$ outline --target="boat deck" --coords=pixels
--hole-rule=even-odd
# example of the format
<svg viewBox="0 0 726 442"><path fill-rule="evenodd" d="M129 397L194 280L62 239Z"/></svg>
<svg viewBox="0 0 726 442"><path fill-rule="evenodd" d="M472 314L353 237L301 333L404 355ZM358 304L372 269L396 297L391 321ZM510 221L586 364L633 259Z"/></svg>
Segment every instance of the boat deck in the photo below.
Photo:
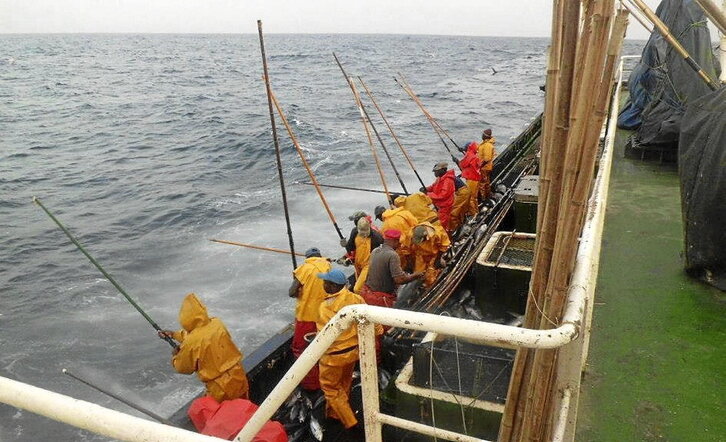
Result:
<svg viewBox="0 0 726 442"><path fill-rule="evenodd" d="M625 141L630 132L619 131L616 140L595 302L588 365L583 379L576 441L723 441L726 436L726 421L723 416L725 392L726 295L722 292L690 278L684 273L682 262L683 236L677 166L626 158L623 154Z"/></svg>

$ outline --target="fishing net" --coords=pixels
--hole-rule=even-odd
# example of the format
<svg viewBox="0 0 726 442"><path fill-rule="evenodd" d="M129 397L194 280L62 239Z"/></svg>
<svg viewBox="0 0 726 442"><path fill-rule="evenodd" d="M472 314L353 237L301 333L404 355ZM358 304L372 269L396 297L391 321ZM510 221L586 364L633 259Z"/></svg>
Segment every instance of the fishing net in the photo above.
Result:
<svg viewBox="0 0 726 442"><path fill-rule="evenodd" d="M474 344L450 338L435 343L427 342L414 344L413 357L413 376L410 382L415 386L453 393L470 398L504 404L505 401L514 358L516 350ZM469 407L473 402L463 404Z"/></svg>
<svg viewBox="0 0 726 442"><path fill-rule="evenodd" d="M686 270L694 276L700 278L722 290L726 290L726 230L723 225L726 215L726 142L726 87L707 94L691 103L682 120L679 144L679 172L681 183L681 193L685 235Z"/></svg>
<svg viewBox="0 0 726 442"><path fill-rule="evenodd" d="M629 78L630 97L628 102L619 115L618 126L624 129L638 129L633 144L655 146L676 149L678 141L681 119L689 104L694 100L710 92L709 87L664 38L656 29L651 35L642 53L640 62L635 66ZM693 0L663 0L655 12L670 30L672 34L711 78L717 79L720 72L720 68L712 47L711 38L704 13L700 6Z"/></svg>

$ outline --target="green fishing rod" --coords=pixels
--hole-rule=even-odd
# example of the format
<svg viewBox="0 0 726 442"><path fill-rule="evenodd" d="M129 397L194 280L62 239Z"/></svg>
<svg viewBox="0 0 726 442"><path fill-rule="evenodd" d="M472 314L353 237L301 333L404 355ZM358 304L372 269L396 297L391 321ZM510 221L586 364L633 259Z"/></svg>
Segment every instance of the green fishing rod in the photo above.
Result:
<svg viewBox="0 0 726 442"><path fill-rule="evenodd" d="M147 314L144 311L124 290L115 280L111 275L106 272L103 268L83 247L75 238L61 223L41 202L35 195L32 199L35 204L36 204L55 222L71 241L114 286L126 299L152 326L156 331L163 331L154 320ZM178 350L179 346L171 337L165 335L161 338L166 341L176 350Z"/></svg>
<svg viewBox="0 0 726 442"><path fill-rule="evenodd" d="M133 403L113 393L93 384L90 382L72 373L64 367L62 373L100 392L109 396L142 413L147 415L157 421L164 424L172 426L177 426L177 425L155 413L143 407Z"/></svg>

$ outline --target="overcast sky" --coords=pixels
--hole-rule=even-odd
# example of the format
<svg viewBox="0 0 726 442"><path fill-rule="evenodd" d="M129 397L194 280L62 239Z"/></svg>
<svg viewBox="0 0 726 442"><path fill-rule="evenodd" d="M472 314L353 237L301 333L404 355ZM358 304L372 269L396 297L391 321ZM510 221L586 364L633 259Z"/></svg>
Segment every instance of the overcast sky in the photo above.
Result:
<svg viewBox="0 0 726 442"><path fill-rule="evenodd" d="M256 19L263 20L266 33L378 33L495 36L525 36L542 37L549 36L551 20L551 0L269 0L0 0L0 33L202 33L256 33ZM632 19L627 38L647 38L647 33ZM660 0L645 0L654 9Z"/></svg>

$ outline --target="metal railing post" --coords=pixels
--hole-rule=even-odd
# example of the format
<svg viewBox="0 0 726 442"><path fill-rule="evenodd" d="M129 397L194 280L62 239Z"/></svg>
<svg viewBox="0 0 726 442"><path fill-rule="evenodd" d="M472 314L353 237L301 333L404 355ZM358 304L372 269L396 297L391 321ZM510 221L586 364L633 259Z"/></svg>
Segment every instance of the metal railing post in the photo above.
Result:
<svg viewBox="0 0 726 442"><path fill-rule="evenodd" d="M379 405L378 376L375 339L375 324L367 320L363 320L358 323L359 353L363 405L364 424L367 442L382 442L382 427L378 417L380 412Z"/></svg>

